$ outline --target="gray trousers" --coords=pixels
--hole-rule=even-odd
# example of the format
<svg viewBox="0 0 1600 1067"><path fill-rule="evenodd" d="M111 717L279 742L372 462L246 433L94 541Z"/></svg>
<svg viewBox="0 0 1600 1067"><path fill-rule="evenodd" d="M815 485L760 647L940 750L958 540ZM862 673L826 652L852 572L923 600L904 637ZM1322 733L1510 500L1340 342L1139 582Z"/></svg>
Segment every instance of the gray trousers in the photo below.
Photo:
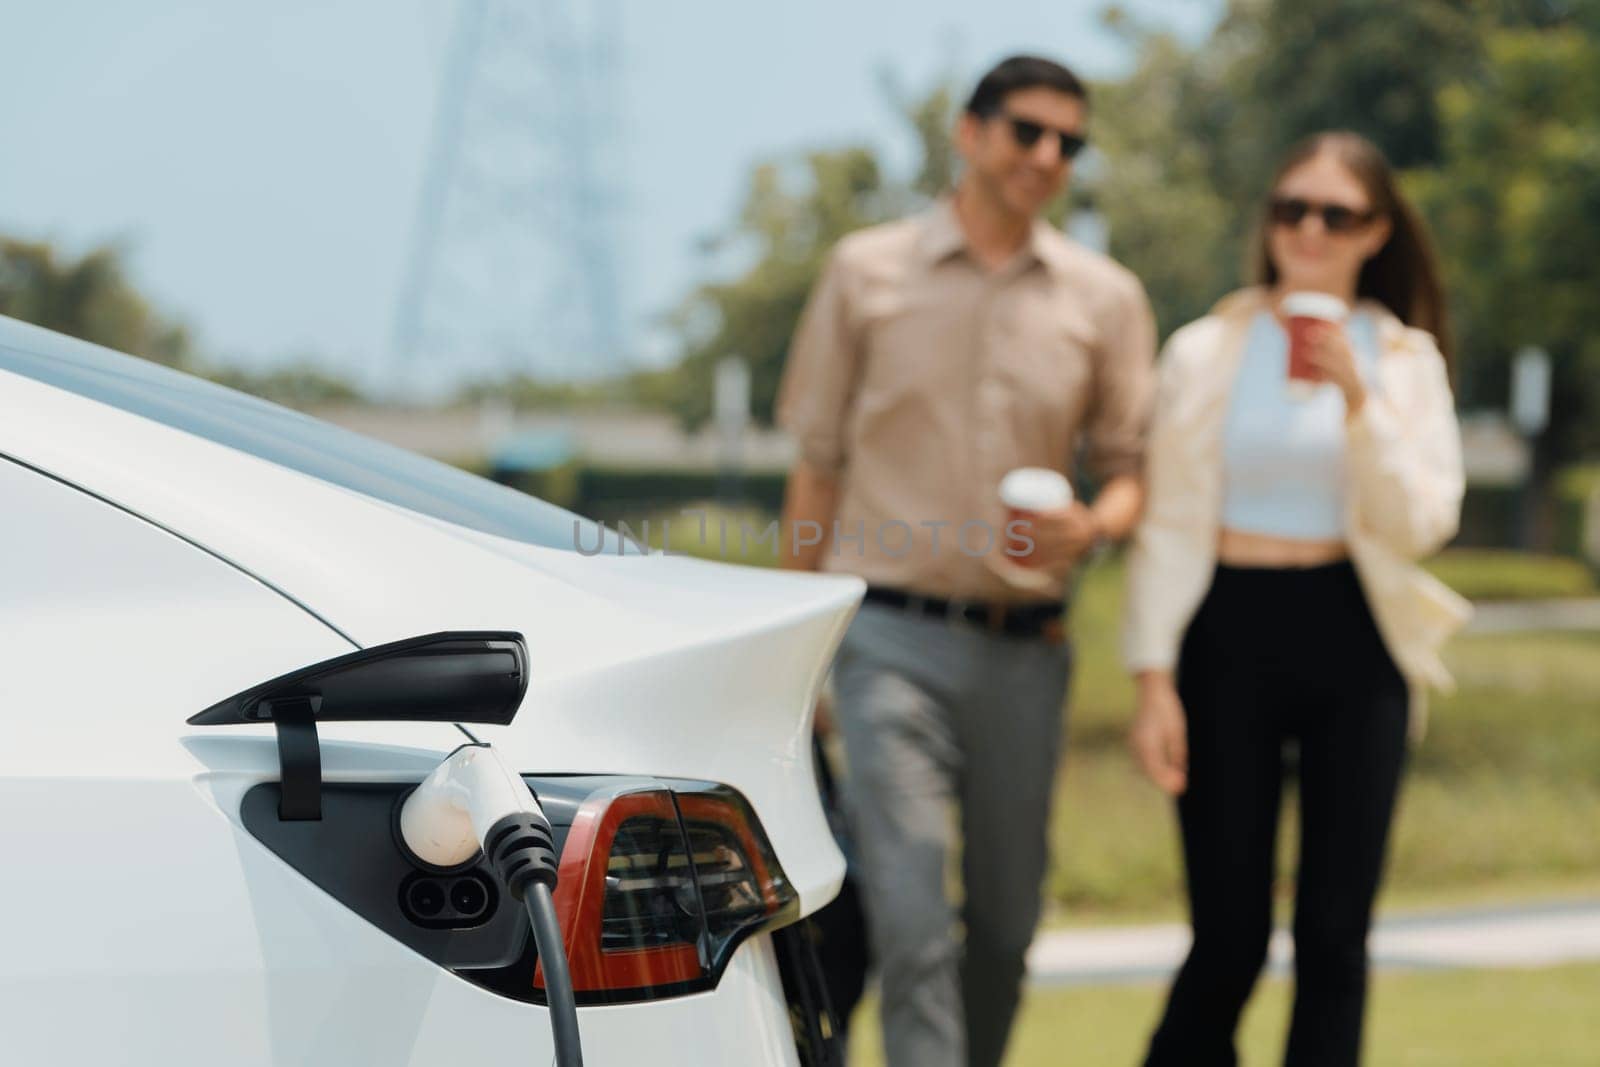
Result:
<svg viewBox="0 0 1600 1067"><path fill-rule="evenodd" d="M1000 1063L1020 996L1025 954L1037 922L1047 857L1046 825L1060 746L1063 704L1071 666L1070 646L1033 638L1006 637L866 603L848 630L834 665L836 712L848 761L844 798L857 849L872 945L879 972L885 1053L889 1067L992 1067ZM959 812L963 898L959 916L946 889Z"/></svg>

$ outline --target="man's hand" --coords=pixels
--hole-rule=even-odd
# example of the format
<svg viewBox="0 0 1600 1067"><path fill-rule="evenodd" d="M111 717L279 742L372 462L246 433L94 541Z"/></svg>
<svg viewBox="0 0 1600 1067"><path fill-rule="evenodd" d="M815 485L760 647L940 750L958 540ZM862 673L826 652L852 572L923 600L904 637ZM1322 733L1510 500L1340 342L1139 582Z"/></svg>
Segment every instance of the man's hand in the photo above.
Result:
<svg viewBox="0 0 1600 1067"><path fill-rule="evenodd" d="M1077 501L1065 508L1029 512L1019 518L1030 525L1018 531L1035 541L1031 556L1014 561L1058 577L1063 576L1104 536L1099 517L1090 509Z"/></svg>
<svg viewBox="0 0 1600 1067"><path fill-rule="evenodd" d="M1140 674L1138 680L1138 711L1129 736L1130 747L1143 772L1165 793L1174 797L1186 791L1188 770L1187 719L1172 676L1164 671L1149 671Z"/></svg>

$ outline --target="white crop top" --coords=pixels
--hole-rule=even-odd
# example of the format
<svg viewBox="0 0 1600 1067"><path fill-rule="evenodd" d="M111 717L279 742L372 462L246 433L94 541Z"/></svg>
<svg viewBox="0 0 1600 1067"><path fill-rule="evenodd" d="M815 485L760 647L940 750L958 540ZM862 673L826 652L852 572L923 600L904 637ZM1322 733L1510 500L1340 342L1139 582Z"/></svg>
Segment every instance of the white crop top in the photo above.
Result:
<svg viewBox="0 0 1600 1067"><path fill-rule="evenodd" d="M1345 401L1339 388L1331 383L1318 384L1308 398L1293 397L1287 379L1288 337L1273 314L1263 311L1251 322L1233 390L1224 435L1223 526L1234 530L1292 539L1341 540L1345 533ZM1358 310L1346 323L1362 379L1372 388L1378 348L1376 320L1369 314Z"/></svg>

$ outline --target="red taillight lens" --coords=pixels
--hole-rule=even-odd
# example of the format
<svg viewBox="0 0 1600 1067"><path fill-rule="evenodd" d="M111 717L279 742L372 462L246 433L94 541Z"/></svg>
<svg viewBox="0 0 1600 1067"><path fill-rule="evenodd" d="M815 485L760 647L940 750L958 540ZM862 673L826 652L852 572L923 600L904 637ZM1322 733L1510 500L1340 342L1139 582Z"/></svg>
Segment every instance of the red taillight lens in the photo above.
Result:
<svg viewBox="0 0 1600 1067"><path fill-rule="evenodd" d="M621 823L616 832L607 861L600 925L600 949L622 951L696 945L701 930L700 907L696 894L696 882L677 819L635 814Z"/></svg>
<svg viewBox="0 0 1600 1067"><path fill-rule="evenodd" d="M798 916L784 914L798 910L798 895L785 878L758 823L742 796L725 786L702 793L678 795L677 799L703 904L709 957L723 962L739 940L753 930L772 927Z"/></svg>
<svg viewBox="0 0 1600 1067"><path fill-rule="evenodd" d="M787 881L756 818L741 795L725 786L677 790L662 789L592 797L580 807L564 843L555 900L562 922L573 985L582 1002L600 1003L659 998L711 987L740 941L751 933L793 920L798 909L798 895ZM542 972L536 972L535 984L542 987Z"/></svg>

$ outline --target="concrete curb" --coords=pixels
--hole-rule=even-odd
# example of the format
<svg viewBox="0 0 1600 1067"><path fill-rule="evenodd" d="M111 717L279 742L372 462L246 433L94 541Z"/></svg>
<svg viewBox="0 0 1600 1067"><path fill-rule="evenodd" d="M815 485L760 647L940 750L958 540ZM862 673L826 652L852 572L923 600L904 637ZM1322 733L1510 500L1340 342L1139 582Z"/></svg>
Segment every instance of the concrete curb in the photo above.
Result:
<svg viewBox="0 0 1600 1067"><path fill-rule="evenodd" d="M1380 918L1368 944L1375 967L1385 969L1470 968L1530 968L1600 959L1600 899L1456 910ZM1058 930L1040 933L1027 955L1030 981L1040 984L1094 984L1167 980L1182 961L1190 940L1188 926L1176 924ZM1286 930L1277 930L1272 938L1269 968L1285 972L1292 966L1292 939Z"/></svg>
<svg viewBox="0 0 1600 1067"><path fill-rule="evenodd" d="M1600 598L1583 599L1494 602L1479 602L1474 605L1474 614L1465 632L1481 634L1512 633L1534 631L1600 631Z"/></svg>

